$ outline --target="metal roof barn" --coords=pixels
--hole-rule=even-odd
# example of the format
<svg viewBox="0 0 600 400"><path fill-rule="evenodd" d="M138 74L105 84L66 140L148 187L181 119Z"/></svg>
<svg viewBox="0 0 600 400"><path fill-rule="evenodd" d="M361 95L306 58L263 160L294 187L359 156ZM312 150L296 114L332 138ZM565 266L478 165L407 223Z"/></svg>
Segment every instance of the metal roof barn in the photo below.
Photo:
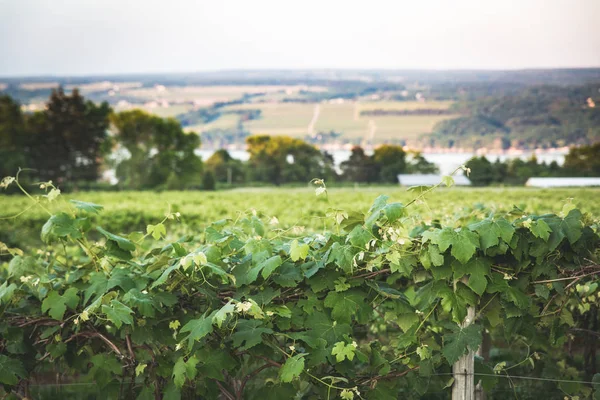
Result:
<svg viewBox="0 0 600 400"><path fill-rule="evenodd" d="M416 186L427 185L425 186L436 185L442 181L442 175L432 174L399 174L398 178L400 185L405 186ZM466 176L462 175L457 175L453 177L456 186L470 186L471 184L470 180Z"/></svg>
<svg viewBox="0 0 600 400"><path fill-rule="evenodd" d="M566 177L562 178L550 177L546 178L538 177L533 177L528 179L525 185L533 187L549 188L554 187L579 187L600 186L600 177Z"/></svg>

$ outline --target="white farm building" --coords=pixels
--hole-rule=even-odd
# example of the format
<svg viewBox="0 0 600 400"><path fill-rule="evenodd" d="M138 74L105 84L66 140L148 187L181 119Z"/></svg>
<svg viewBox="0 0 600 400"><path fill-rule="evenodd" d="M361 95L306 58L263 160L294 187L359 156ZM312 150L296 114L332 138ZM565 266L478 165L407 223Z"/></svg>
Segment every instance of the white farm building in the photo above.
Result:
<svg viewBox="0 0 600 400"><path fill-rule="evenodd" d="M549 177L533 177L528 179L525 186L547 188L556 187L581 187L600 186L600 177L567 177L563 178Z"/></svg>
<svg viewBox="0 0 600 400"><path fill-rule="evenodd" d="M429 186L439 184L442 180L442 176L435 174L399 174L398 179L400 185L405 186ZM456 186L470 186L471 184L470 180L466 176L462 175L454 175L453 178Z"/></svg>

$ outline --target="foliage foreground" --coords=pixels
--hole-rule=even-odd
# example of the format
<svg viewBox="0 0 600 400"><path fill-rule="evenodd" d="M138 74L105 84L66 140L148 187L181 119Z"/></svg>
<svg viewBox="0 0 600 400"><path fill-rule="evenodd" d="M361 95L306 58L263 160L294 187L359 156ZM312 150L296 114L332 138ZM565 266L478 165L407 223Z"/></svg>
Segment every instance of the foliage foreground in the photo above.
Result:
<svg viewBox="0 0 600 400"><path fill-rule="evenodd" d="M519 208L503 215L492 215L460 227L441 226L438 221L416 223L409 217L412 203L388 203L386 196L379 196L366 214L332 208L328 215L335 223L335 230L312 234L280 230L251 211L236 220L217 220L197 236L185 236L176 241L166 241L166 223L179 217L172 213L143 232L116 235L104 229L89 217L102 212L101 205L71 200L69 209L50 215L40 234L49 247L32 256L5 246L0 251L11 258L0 267L0 393L6 398L30 397L36 384L51 381L67 385L90 383L95 398L176 399L180 398L231 399L379 399L418 398L432 392L450 393L452 364L469 351L478 349L486 335L495 343L528 348L523 360L477 360L479 380L488 391L513 368L524 363L553 366L544 369L545 377L566 380L558 384L562 396L600 396L590 384L576 383L585 377L563 349L599 302L597 277L600 270L597 260L600 240L597 221L568 205L560 215L525 215ZM476 307L477 319L469 326L461 327L469 306ZM317 194L328 195L325 186L318 180ZM49 200L58 194L50 183ZM423 188L416 188L417 200L423 196Z"/></svg>

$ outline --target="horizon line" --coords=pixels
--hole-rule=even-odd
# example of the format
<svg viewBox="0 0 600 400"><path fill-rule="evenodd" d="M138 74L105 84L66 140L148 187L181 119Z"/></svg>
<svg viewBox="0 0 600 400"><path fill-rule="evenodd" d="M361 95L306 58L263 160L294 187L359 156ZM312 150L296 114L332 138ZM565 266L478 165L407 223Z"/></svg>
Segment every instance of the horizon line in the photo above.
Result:
<svg viewBox="0 0 600 400"><path fill-rule="evenodd" d="M404 68L382 67L369 68L343 67L287 68L238 68L195 70L196 71L187 70L132 72L97 72L75 73L65 74L61 73L37 74L12 74L0 75L0 79L55 78L82 78L105 77L132 76L173 75L194 75L224 73L263 72L298 72L302 71L313 72L337 71L342 72L448 72L513 72L546 71L589 70L600 70L600 65L595 66L587 66L521 67L509 68L505 67L501 68L456 68L408 67Z"/></svg>

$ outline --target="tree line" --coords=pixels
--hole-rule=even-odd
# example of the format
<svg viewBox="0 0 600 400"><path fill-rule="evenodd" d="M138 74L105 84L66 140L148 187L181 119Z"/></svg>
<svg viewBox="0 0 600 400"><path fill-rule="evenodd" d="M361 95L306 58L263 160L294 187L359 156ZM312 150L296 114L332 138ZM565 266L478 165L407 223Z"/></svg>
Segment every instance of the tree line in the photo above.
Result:
<svg viewBox="0 0 600 400"><path fill-rule="evenodd" d="M522 185L531 177L600 177L600 142L592 145L587 146L573 147L566 156L564 164L560 166L554 161L550 163L538 162L534 155L530 160L515 159L511 160L491 162L485 157L474 157L465 164L471 171L469 178L474 186L486 186L495 184Z"/></svg>
<svg viewBox="0 0 600 400"><path fill-rule="evenodd" d="M466 147L479 148L492 146L505 149L512 147L520 148L559 147L570 145L588 145L600 140L600 106L595 105L600 101L598 94L598 83L579 86L535 86L523 88L519 86L503 85L495 85L483 91L481 85L451 85L447 88L457 101L451 111L462 115L458 118L446 120L439 123L430 137L431 145L442 147ZM436 96L436 90L443 89L443 84L429 93L434 98L445 98ZM456 93L462 93L458 98Z"/></svg>
<svg viewBox="0 0 600 400"><path fill-rule="evenodd" d="M375 150L374 155L367 155L361 147L353 148L349 159L336 169L332 155L300 139L283 136L252 135L246 139L249 160L244 162L232 158L226 150L219 150L204 162L195 152L201 145L200 135L184 131L178 120L161 118L138 110L116 112L105 102L97 104L84 98L76 88L69 95L61 87L53 90L43 110L31 113L23 112L19 103L8 95L0 96L0 176L12 175L20 168L29 168L29 180L42 182L51 180L67 189L103 188L110 185L99 183L105 171L114 169L118 183L114 188L139 190L150 189L214 189L217 183L248 184L257 182L278 185L300 182L305 183L316 177L334 181L345 181L367 183L396 183L398 173L434 172L437 168L417 153L406 153L401 146L385 145Z"/></svg>

